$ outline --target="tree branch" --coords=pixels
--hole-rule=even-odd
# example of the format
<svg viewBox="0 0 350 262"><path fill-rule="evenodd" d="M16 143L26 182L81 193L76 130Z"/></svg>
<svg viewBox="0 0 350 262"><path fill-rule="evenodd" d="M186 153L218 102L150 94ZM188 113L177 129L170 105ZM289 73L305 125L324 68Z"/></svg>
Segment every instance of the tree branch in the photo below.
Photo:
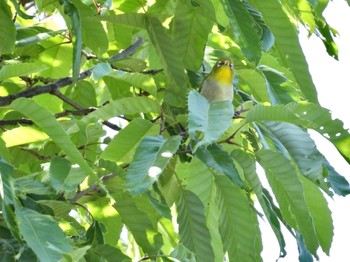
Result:
<svg viewBox="0 0 350 262"><path fill-rule="evenodd" d="M32 88L15 94L7 95L9 96L0 97L0 106L5 106L11 104L15 100L22 97L30 98L38 95L46 93L50 93L54 94L57 89L64 87L73 83L73 77L64 77L52 83L46 84L47 85L37 86ZM114 61L122 59L135 53L138 48L143 42L141 37L138 37L135 42L126 49L122 51L116 55L112 56L109 60ZM93 67L82 72L78 77L78 81L88 78L92 73Z"/></svg>
<svg viewBox="0 0 350 262"><path fill-rule="evenodd" d="M5 106L10 104L15 100L22 97L30 98L35 96L38 95L46 93L53 93L56 89L64 87L73 83L73 81L72 77L66 77L58 80L52 83L40 86L35 87L18 93L9 95L4 97L0 97L0 106ZM88 69L80 73L78 80L82 80L90 76L92 72L92 69Z"/></svg>

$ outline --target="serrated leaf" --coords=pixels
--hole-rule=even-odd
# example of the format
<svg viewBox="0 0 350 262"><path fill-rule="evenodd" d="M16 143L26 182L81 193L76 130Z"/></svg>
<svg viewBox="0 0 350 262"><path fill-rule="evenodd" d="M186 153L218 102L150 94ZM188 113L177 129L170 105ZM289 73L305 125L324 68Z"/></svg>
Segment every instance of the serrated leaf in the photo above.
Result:
<svg viewBox="0 0 350 262"><path fill-rule="evenodd" d="M159 131L159 127L154 125L150 121L138 118L132 121L116 135L108 145L101 155L101 159L110 160L116 162L121 161L126 163L131 162L132 158L137 146L142 139L147 135L156 135Z"/></svg>
<svg viewBox="0 0 350 262"><path fill-rule="evenodd" d="M185 106L187 89L189 86L189 79L185 73L181 55L177 51L176 47L173 40L170 37L168 33L157 18L151 17L147 17L146 22L148 35L152 43L155 47L159 58L164 70L168 83L166 91L166 96L165 98L170 105L177 107L181 107Z"/></svg>
<svg viewBox="0 0 350 262"><path fill-rule="evenodd" d="M304 190L295 170L288 159L284 157L282 153L277 152L270 150L259 150L257 154L258 159L265 171L270 185L279 204L283 217L287 223L287 224L296 229L302 234L308 249L312 254L316 256L316 251L319 245L312 218L304 197Z"/></svg>
<svg viewBox="0 0 350 262"><path fill-rule="evenodd" d="M149 217L147 213L146 213L138 207L132 198L128 196L124 196L123 198L116 198L117 202L113 205L121 216L122 221L132 233L138 245L142 248L145 253L152 254L156 254L163 243L161 234L157 231L157 227L153 223Z"/></svg>
<svg viewBox="0 0 350 262"><path fill-rule="evenodd" d="M291 22L287 15L284 11L280 2L273 0L262 1L254 0L252 2L262 14L265 22L275 37L275 46L280 55L279 56L286 66L290 68L297 81L304 96L308 100L316 104L318 103L317 92L311 77L306 59L301 48L295 26L291 24Z"/></svg>
<svg viewBox="0 0 350 262"><path fill-rule="evenodd" d="M258 64L261 57L261 48L259 36L254 25L254 21L250 14L240 0L221 0L222 5L223 5L231 27L233 31L234 39L238 44L242 50L243 53L247 59L255 64Z"/></svg>
<svg viewBox="0 0 350 262"><path fill-rule="evenodd" d="M210 32L214 22L209 18L214 15L214 9L210 1L202 0L196 1L198 5L196 6L192 5L189 1L183 0L177 2L172 27L172 32L173 38L176 43L178 52L182 57L185 67L196 72L201 65L203 58L205 46Z"/></svg>
<svg viewBox="0 0 350 262"><path fill-rule="evenodd" d="M275 235L279 243L280 249L280 257L284 257L287 254L285 249L286 245L283 235L281 230L280 223L277 216L273 210L268 203L268 201L264 195L262 185L258 175L256 171L255 160L253 156L241 150L235 150L231 153L233 157L242 168L246 179L248 181L257 197L260 204L272 229L273 229Z"/></svg>
<svg viewBox="0 0 350 262"><path fill-rule="evenodd" d="M195 138L198 131L203 132L203 137L200 142L195 145L194 151L202 145L206 146L214 142L219 139L222 134L227 130L231 123L234 111L233 110L233 104L229 101L222 101L211 103L208 102L207 99L197 92L193 90L189 94L188 98L189 122L188 126L189 130L189 134L191 138Z"/></svg>
<svg viewBox="0 0 350 262"><path fill-rule="evenodd" d="M201 161L209 167L214 169L226 175L230 180L233 183L239 187L243 188L244 186L242 179L241 179L230 155L230 154L223 150L221 146L217 144L212 144L206 148L202 147L198 148L195 154Z"/></svg>
<svg viewBox="0 0 350 262"><path fill-rule="evenodd" d="M331 212L328 207L327 202L319 188L304 177L301 177L301 181L303 185L305 198L310 211L310 213L313 219L316 232L320 245L323 251L329 256L329 253L333 238L333 223L331 215Z"/></svg>
<svg viewBox="0 0 350 262"><path fill-rule="evenodd" d="M221 236L224 244L224 249L229 253L230 260L235 261L262 261L260 254L262 250L261 236L258 225L258 221L255 213L251 208L245 192L230 182L226 176L219 175L215 175L215 183L217 188L218 200L220 214L219 227Z"/></svg>
<svg viewBox="0 0 350 262"><path fill-rule="evenodd" d="M56 262L62 258L62 253L69 252L73 250L73 249L68 240L63 233L59 227L56 221L49 216L38 213L30 209L26 208L16 208L16 216L21 234L22 234L24 239L29 246L35 253L41 261Z"/></svg>
<svg viewBox="0 0 350 262"><path fill-rule="evenodd" d="M0 3L0 34L1 38L0 47L0 54L6 53L10 53L14 50L16 38L16 29L14 23L12 19L12 15L11 8L7 5L7 1L3 0L1 0Z"/></svg>
<svg viewBox="0 0 350 262"><path fill-rule="evenodd" d="M284 86L283 85L288 79L281 73L276 70L273 69L265 66L259 66L260 71L264 77L266 82L266 84L270 99L272 105L281 104L286 104L294 101L290 95L289 94L289 90Z"/></svg>
<svg viewBox="0 0 350 262"><path fill-rule="evenodd" d="M49 136L55 143L58 146L69 156L73 163L79 164L82 169L94 180L99 181L99 180L71 140L62 127L57 121L54 117L49 111L42 107L32 100L25 98L19 98L12 103L11 106L13 109L21 113L31 120Z"/></svg>
<svg viewBox="0 0 350 262"><path fill-rule="evenodd" d="M284 106L280 105L272 106L255 106L250 109L246 117L246 122L263 121L278 121L287 122L303 126L303 127L313 129L318 132L332 142L345 159L350 163L350 135L349 130L344 129L342 120L337 119L333 119L329 110L312 103L304 102L297 103L291 103Z"/></svg>
<svg viewBox="0 0 350 262"><path fill-rule="evenodd" d="M177 150L180 144L181 140L181 136L173 136L168 139L164 139L162 136L158 136L154 137L148 136L143 139L138 146L135 153L133 160L130 165L128 169L126 181L126 187L132 194L137 195L143 192L156 181L166 166L169 162L173 155Z"/></svg>
<svg viewBox="0 0 350 262"><path fill-rule="evenodd" d="M37 65L33 63L21 63L19 64L11 64L2 66L0 70L0 81L2 81L13 77L20 76L24 76L40 72L48 68L44 65Z"/></svg>
<svg viewBox="0 0 350 262"><path fill-rule="evenodd" d="M185 190L180 196L177 205L178 216L177 219L179 226L180 242L184 244L185 247L194 252L196 257L197 261L206 261L210 262L214 261L214 254L213 249L210 243L211 236L206 224L206 220L204 214L204 207L201 201L195 194L190 191Z"/></svg>
<svg viewBox="0 0 350 262"><path fill-rule="evenodd" d="M342 176L329 164L327 160L324 160L325 169L326 169L328 173L327 180L330 183L333 190L336 194L343 196L350 194L350 185L348 181Z"/></svg>
<svg viewBox="0 0 350 262"><path fill-rule="evenodd" d="M279 141L276 143L281 143L287 151L289 155L296 163L300 170L303 175L307 177L316 184L320 185L324 182L323 173L322 175L323 169L322 163L324 158L318 150L317 150L315 142L311 139L308 133L297 126L292 124L287 123L269 122L265 122L264 125L274 136Z"/></svg>

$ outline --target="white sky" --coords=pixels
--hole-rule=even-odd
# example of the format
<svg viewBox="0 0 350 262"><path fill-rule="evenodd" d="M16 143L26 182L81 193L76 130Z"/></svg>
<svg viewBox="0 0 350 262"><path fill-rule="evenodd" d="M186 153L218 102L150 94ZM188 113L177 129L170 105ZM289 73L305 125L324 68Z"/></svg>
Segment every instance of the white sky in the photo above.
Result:
<svg viewBox="0 0 350 262"><path fill-rule="evenodd" d="M344 123L345 128L350 128L350 39L350 9L345 0L333 0L329 5L324 14L329 24L338 31L339 35L335 40L339 49L339 62L328 56L322 43L318 38L314 36L308 39L305 31L301 32L300 37L302 46L309 64L309 68L318 92L320 104L324 107L331 110L333 118L340 118ZM334 237L329 257L325 255L321 250L318 254L321 262L338 262L349 261L349 243L348 239L350 235L350 196L346 197L340 197L336 196L332 199L328 199L329 205L332 213L334 228ZM333 145L315 132L310 133L315 140L318 148L326 157L337 171L350 182L350 166L340 155ZM277 242L267 226L262 230L264 247L263 254L264 261L275 261L278 256L279 247ZM286 237L287 251L287 256L283 259L278 260L281 262L291 262L298 261L298 253L296 244L294 238ZM285 237L290 234L285 230Z"/></svg>

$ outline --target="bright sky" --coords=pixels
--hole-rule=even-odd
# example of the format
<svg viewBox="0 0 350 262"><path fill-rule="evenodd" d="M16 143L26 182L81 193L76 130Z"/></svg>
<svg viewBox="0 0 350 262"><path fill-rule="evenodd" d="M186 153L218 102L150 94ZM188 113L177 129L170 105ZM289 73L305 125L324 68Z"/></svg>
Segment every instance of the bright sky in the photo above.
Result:
<svg viewBox="0 0 350 262"><path fill-rule="evenodd" d="M350 8L344 0L331 1L324 14L328 23L338 31L339 35L335 40L339 49L339 62L328 56L322 43L317 37L312 36L309 40L305 31L301 31L300 37L302 46L309 64L309 68L318 92L320 104L324 107L331 110L333 118L340 118L344 123L345 128L350 128L350 96L349 94L350 88ZM349 257L349 245L348 238L350 234L350 196L346 197L340 197L336 196L332 199L328 198L329 206L332 212L334 228L334 237L329 257L325 255L322 251L319 251L319 257L321 262L342 262ZM326 157L336 170L350 182L350 166L339 154L332 144L326 140L316 132L310 132L316 143L318 148ZM264 248L263 255L264 261L275 261L278 255L278 245L273 235L265 236L267 230L264 226L263 233L263 238ZM287 246L287 257L278 261L282 262L291 262L298 261L298 253L296 244L294 238L286 238ZM290 234L285 230L285 236Z"/></svg>

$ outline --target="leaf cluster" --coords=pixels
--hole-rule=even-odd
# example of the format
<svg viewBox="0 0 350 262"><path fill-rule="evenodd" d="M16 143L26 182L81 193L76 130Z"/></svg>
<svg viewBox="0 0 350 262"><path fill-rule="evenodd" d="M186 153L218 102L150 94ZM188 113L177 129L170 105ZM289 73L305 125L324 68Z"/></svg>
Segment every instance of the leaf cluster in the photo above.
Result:
<svg viewBox="0 0 350 262"><path fill-rule="evenodd" d="M350 134L341 121L332 117L330 111L320 105L297 34L298 26L305 26L311 34L318 35L332 57L337 57L337 48L333 40L335 32L321 16L329 1L251 0L158 0L154 1L134 0L60 0L10 1L0 0L0 138L0 179L1 183L0 254L7 261L169 261L261 261L262 242L259 224L263 219L270 225L279 244L276 258L287 256L283 228L287 229L297 242L301 261L311 261L320 249L329 255L333 234L332 217L326 201L335 194L345 196L350 193L350 185L332 166L318 150L307 130L315 130L334 145L346 161L350 162ZM202 79L220 56L231 56L235 63L234 100L210 103L198 92Z"/></svg>

